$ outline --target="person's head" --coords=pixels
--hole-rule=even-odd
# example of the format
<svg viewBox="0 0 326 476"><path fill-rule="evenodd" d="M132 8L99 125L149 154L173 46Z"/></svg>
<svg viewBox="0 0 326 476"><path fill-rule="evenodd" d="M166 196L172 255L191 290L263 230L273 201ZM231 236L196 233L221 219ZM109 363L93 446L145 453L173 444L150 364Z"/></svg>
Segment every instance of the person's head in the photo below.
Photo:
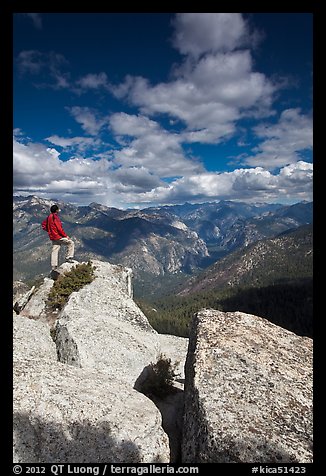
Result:
<svg viewBox="0 0 326 476"><path fill-rule="evenodd" d="M50 209L51 213L57 213L59 211L59 207L56 205L52 205Z"/></svg>

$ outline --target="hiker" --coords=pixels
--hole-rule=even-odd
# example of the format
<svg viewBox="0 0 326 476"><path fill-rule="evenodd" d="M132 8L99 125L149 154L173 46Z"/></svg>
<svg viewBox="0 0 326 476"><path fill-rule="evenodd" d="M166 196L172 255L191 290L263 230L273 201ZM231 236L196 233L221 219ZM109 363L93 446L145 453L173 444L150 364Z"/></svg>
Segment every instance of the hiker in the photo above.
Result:
<svg viewBox="0 0 326 476"><path fill-rule="evenodd" d="M57 205L52 205L50 209L51 213L42 223L42 228L48 232L49 237L52 242L51 262L51 266L52 270L57 269L58 265L58 258L60 247L63 245L67 247L66 254L66 262L75 263L74 256L74 243L71 239L65 232L63 229L61 221L58 214L60 210Z"/></svg>

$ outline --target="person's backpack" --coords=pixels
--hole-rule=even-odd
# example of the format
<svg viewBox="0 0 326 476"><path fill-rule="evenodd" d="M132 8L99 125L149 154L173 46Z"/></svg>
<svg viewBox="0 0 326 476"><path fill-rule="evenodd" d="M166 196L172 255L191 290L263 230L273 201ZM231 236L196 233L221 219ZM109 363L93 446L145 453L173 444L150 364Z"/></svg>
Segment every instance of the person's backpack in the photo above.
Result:
<svg viewBox="0 0 326 476"><path fill-rule="evenodd" d="M48 217L44 220L43 221L41 225L43 230L47 232L48 232Z"/></svg>

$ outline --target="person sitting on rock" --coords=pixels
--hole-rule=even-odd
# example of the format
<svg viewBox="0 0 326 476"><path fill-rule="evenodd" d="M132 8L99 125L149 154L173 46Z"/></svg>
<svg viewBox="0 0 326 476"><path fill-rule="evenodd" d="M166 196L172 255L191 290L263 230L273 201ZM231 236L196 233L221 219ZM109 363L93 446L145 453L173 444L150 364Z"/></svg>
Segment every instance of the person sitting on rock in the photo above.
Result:
<svg viewBox="0 0 326 476"><path fill-rule="evenodd" d="M51 267L54 271L58 266L58 260L60 247L63 245L67 247L66 253L66 257L65 262L76 263L78 262L74 260L74 250L75 246L73 241L65 232L62 226L62 223L58 214L60 210L59 209L58 205L52 205L50 209L51 213L42 223L42 228L46 230L52 243L51 262Z"/></svg>

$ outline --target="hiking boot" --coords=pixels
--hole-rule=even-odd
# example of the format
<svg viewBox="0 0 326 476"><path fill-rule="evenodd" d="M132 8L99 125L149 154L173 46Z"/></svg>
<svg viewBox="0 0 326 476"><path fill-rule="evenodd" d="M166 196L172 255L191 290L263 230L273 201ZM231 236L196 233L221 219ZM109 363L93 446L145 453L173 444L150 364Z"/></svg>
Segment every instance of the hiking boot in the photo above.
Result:
<svg viewBox="0 0 326 476"><path fill-rule="evenodd" d="M50 273L49 277L54 280L55 280L60 276L60 272L56 269L59 267L53 267Z"/></svg>
<svg viewBox="0 0 326 476"><path fill-rule="evenodd" d="M67 258L66 258L65 262L74 264L78 264L78 261L71 257Z"/></svg>

